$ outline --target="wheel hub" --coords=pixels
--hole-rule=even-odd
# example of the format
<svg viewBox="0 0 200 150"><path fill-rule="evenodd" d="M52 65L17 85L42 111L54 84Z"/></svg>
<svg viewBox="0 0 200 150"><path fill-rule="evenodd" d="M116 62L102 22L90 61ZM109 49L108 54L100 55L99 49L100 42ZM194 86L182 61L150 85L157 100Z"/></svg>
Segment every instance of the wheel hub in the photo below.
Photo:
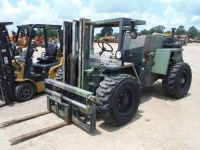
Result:
<svg viewBox="0 0 200 150"><path fill-rule="evenodd" d="M30 94L31 89L27 87L23 87L25 88L22 88L20 95L25 98L29 96Z"/></svg>
<svg viewBox="0 0 200 150"><path fill-rule="evenodd" d="M130 91L126 89L124 90L123 90L119 96L118 101L118 108L120 113L125 114L128 112L129 112L129 110L131 107L132 96L130 96Z"/></svg>
<svg viewBox="0 0 200 150"><path fill-rule="evenodd" d="M127 94L121 94L120 104L124 106L126 106L127 105L129 101L129 96L128 98Z"/></svg>
<svg viewBox="0 0 200 150"><path fill-rule="evenodd" d="M179 82L179 86L182 90L185 86L187 81L187 76L185 72L183 72L180 78Z"/></svg>
<svg viewBox="0 0 200 150"><path fill-rule="evenodd" d="M183 78L182 77L180 83L183 84L185 83L185 79Z"/></svg>

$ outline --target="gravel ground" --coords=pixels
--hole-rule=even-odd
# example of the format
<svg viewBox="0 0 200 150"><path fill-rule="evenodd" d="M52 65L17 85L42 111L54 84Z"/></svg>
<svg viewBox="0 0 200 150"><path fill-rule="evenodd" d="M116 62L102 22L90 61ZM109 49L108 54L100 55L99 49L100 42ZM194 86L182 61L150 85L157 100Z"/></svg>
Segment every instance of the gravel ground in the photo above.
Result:
<svg viewBox="0 0 200 150"><path fill-rule="evenodd" d="M37 150L50 150L54 149L58 150L67 149L80 150L98 149L96 150L109 149L113 149L117 150L120 149L133 150L131 149L143 150L150 149L167 150L171 149L176 150L198 150L200 147L200 108L199 93L200 89L199 85L200 81L200 69L199 65L200 59L200 44L187 44L189 45L184 47L184 60L190 64L193 74L193 81L189 92L186 97L179 100L175 100L165 96L162 88L161 81L156 82L153 87L143 89L141 93L141 103L137 113L130 123L121 127L113 127L100 120L97 121L97 130L93 133L88 133L72 124L48 133L26 141L13 145L9 143L9 139L13 137L52 125L56 124L63 121L54 114L50 114L24 122L5 128L0 128L0 149L5 150L11 149L14 150L30 149ZM46 97L44 93L40 93L32 100L22 103L16 103L0 108L0 123L12 119L32 114L46 110Z"/></svg>

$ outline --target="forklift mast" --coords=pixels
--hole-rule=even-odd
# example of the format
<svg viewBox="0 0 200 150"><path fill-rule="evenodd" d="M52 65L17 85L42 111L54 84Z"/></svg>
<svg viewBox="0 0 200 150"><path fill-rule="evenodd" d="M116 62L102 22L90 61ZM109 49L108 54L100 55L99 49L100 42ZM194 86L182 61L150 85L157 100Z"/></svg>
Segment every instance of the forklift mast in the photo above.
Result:
<svg viewBox="0 0 200 150"><path fill-rule="evenodd" d="M0 25L0 87L1 97L2 101L6 104L8 104L10 101L15 99L14 92L15 84L14 75L14 71L12 65L11 50L10 52L11 46L11 44L9 40L9 36L8 32L6 28L6 25L10 25L14 23L10 22L1 22Z"/></svg>
<svg viewBox="0 0 200 150"><path fill-rule="evenodd" d="M86 75L84 71L88 69L89 69L89 65L90 49L90 36L93 36L91 35L90 34L91 21L89 19L81 18L79 24L79 41L81 41L79 47L79 62L78 64L79 68L78 73L79 71L78 82L78 87L84 89L84 90L88 90L88 85L89 79L87 75Z"/></svg>
<svg viewBox="0 0 200 150"><path fill-rule="evenodd" d="M47 107L50 112L54 112L57 115L62 118L68 123L74 122L73 123L88 131L94 131L96 128L96 109L94 103L95 99L92 92L88 91L88 87L89 77L85 74L85 70L89 69L89 65L90 47L92 34L90 34L91 28L93 28L92 24L89 19L82 18L78 21L68 22L64 22L63 26L64 36L63 34L64 41L63 39L64 63L64 74L63 83L55 80L49 79L45 79L45 84L47 96ZM55 87L59 87L59 91L55 90L54 86ZM68 96L70 92L70 98Z"/></svg>
<svg viewBox="0 0 200 150"><path fill-rule="evenodd" d="M88 90L88 76L83 72L88 69L89 69L89 60L90 52L92 44L91 42L93 37L93 26L90 20L88 19L83 18L78 21L74 20L73 22L64 22L63 29L64 27L64 41L63 45L64 51L64 82L73 86L76 86L83 89ZM76 63L78 59L78 64L76 64Z"/></svg>

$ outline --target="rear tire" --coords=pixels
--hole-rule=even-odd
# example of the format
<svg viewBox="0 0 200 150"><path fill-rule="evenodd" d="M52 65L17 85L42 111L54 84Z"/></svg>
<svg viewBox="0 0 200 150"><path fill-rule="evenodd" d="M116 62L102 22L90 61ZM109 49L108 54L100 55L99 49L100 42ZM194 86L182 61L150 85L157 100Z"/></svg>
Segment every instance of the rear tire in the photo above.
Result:
<svg viewBox="0 0 200 150"><path fill-rule="evenodd" d="M163 88L166 94L167 95L174 98L181 98L185 96L190 88L192 78L192 74L190 66L186 63L182 62L178 63L177 63L169 67L167 75L164 77L162 82Z"/></svg>
<svg viewBox="0 0 200 150"><path fill-rule="evenodd" d="M18 84L15 89L15 95L17 99L17 101L22 102L30 99L34 96L36 92L36 88L35 88L34 84L33 84L29 82L22 82Z"/></svg>
<svg viewBox="0 0 200 150"><path fill-rule="evenodd" d="M138 84L136 80L133 76L126 74L121 74L117 75L113 75L105 77L103 81L100 84L96 92L96 99L97 115L105 121L115 126L119 126L124 124L128 122L133 118L136 113L137 112L140 101L140 90Z"/></svg>

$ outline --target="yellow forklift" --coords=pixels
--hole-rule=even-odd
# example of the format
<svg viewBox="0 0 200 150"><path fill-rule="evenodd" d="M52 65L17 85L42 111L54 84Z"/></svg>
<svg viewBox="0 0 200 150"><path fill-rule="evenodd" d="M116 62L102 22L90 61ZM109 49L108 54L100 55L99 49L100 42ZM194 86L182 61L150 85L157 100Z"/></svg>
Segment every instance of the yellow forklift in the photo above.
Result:
<svg viewBox="0 0 200 150"><path fill-rule="evenodd" d="M3 71L0 72L1 81L11 85L9 89L5 84L0 84L2 85L1 89L1 93L5 93L5 91L11 91L11 94L4 94L2 98L6 105L10 100L25 101L31 99L36 93L43 92L45 88L44 79L49 78L55 78L57 69L62 66L63 62L62 51L62 34L61 25L34 24L28 24L26 25L17 26L18 30L16 34L14 34L14 42L12 46L9 41L10 40L6 41L7 45L7 51L3 56L2 53L4 49L1 46L1 53L0 55L1 65L9 65L10 69L9 73L3 73ZM44 38L44 47L45 51L41 52L40 57L37 57L37 61L33 62L34 53L39 51L35 45L34 42L38 29L42 29ZM23 49L22 53L15 57L16 51L16 44L21 33L27 36L28 45L27 48ZM48 33L53 30L57 31L59 38L60 48L57 43L53 42L52 43L48 42ZM8 76L15 81L11 84L9 80L3 79L4 76ZM5 34L3 30L1 35ZM1 67L2 70L6 70L6 69ZM8 32L6 36L8 38Z"/></svg>

